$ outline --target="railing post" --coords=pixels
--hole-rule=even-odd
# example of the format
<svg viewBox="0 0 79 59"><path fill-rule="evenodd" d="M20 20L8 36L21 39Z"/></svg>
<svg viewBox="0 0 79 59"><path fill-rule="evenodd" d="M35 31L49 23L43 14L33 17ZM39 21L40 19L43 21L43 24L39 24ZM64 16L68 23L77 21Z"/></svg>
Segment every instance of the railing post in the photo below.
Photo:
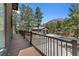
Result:
<svg viewBox="0 0 79 59"><path fill-rule="evenodd" d="M32 45L32 32L30 32L30 45Z"/></svg>
<svg viewBox="0 0 79 59"><path fill-rule="evenodd" d="M72 40L72 56L77 56L77 40Z"/></svg>

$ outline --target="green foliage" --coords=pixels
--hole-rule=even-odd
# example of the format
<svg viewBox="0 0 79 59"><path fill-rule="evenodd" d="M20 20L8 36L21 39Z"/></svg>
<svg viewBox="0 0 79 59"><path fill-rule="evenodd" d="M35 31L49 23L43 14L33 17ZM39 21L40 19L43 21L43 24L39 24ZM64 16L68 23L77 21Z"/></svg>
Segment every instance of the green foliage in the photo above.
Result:
<svg viewBox="0 0 79 59"><path fill-rule="evenodd" d="M32 10L29 6L25 6L24 3L20 8L21 14L20 12L21 22L20 21L21 25L20 23L21 27L27 30L31 30L30 29L32 26L33 15Z"/></svg>
<svg viewBox="0 0 79 59"><path fill-rule="evenodd" d="M13 16L12 14L13 18L12 17L13 20L13 24L16 24L17 19L18 21L17 17L18 19L18 14L16 10L13 10Z"/></svg>
<svg viewBox="0 0 79 59"><path fill-rule="evenodd" d="M55 33L63 32L64 34L69 33L74 31L72 30L79 28L78 23L79 25L79 4L72 4L72 6L73 7L69 8L69 15L68 13L69 17L70 18L65 18L65 19L61 21L62 20L58 20L54 22L50 23L47 25L50 31L51 30L55 30L57 32ZM54 26L53 27L53 25L54 25Z"/></svg>
<svg viewBox="0 0 79 59"><path fill-rule="evenodd" d="M42 19L42 14L40 8L38 6L35 10L35 11L34 13L30 6L25 6L23 3L20 8L20 19L21 17L20 24L20 28L23 29L30 30L31 31L33 26L40 26Z"/></svg>
<svg viewBox="0 0 79 59"><path fill-rule="evenodd" d="M72 29L75 30L73 29L78 29L79 28L79 3L75 4L74 3L70 9L69 16L72 23ZM77 31L76 38L78 38L79 32L78 34L78 30ZM74 32L74 34L75 34L75 33Z"/></svg>
<svg viewBox="0 0 79 59"><path fill-rule="evenodd" d="M70 7L69 11L70 9L69 16L71 20L74 24L75 25L77 26L78 25L79 17L79 4L73 4L71 8Z"/></svg>
<svg viewBox="0 0 79 59"><path fill-rule="evenodd" d="M13 10L12 21L13 19L13 27L15 30L16 31L17 30L19 26L19 22L20 20L19 15L16 10Z"/></svg>
<svg viewBox="0 0 79 59"><path fill-rule="evenodd" d="M36 23L37 24L35 25L39 27L41 23L42 19L43 18L42 13L39 7L36 7L34 17Z"/></svg>

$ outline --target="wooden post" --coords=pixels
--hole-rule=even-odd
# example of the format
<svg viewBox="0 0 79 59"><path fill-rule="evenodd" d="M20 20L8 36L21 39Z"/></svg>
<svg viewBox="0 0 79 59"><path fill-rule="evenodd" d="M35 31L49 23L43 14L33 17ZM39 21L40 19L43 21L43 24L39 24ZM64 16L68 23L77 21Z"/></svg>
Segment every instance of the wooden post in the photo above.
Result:
<svg viewBox="0 0 79 59"><path fill-rule="evenodd" d="M77 56L77 40L72 40L72 56Z"/></svg>
<svg viewBox="0 0 79 59"><path fill-rule="evenodd" d="M32 32L30 32L30 45L32 45Z"/></svg>
<svg viewBox="0 0 79 59"><path fill-rule="evenodd" d="M9 47L11 43L12 35L12 3L7 3L3 6L5 6L5 14L4 18L5 16L4 25L5 38L5 45L6 51L6 55L8 55Z"/></svg>

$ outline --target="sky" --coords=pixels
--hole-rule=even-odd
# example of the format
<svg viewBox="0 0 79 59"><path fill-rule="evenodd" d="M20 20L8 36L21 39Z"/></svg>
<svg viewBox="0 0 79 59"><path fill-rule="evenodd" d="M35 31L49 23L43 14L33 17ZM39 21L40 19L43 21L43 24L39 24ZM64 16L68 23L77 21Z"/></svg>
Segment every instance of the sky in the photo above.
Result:
<svg viewBox="0 0 79 59"><path fill-rule="evenodd" d="M41 11L43 14L42 24L43 23L45 23L53 19L61 18L65 18L68 17L69 9L70 8L72 4L70 3L29 3L27 4L28 3L24 4L27 6L28 4L33 10L34 12L35 10L35 9L38 5L40 7ZM20 3L19 6L21 5Z"/></svg>

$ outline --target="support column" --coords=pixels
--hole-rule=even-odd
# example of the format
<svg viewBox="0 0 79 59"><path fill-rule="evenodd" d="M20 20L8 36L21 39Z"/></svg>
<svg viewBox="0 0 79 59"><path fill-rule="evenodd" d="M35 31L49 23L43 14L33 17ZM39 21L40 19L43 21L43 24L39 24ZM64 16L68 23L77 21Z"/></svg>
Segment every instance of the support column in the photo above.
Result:
<svg viewBox="0 0 79 59"><path fill-rule="evenodd" d="M9 44L10 46L10 41L12 38L11 39L12 35L12 4L10 3L6 3L5 6L5 21L4 25L6 26L4 26L5 32L5 47L8 53Z"/></svg>

